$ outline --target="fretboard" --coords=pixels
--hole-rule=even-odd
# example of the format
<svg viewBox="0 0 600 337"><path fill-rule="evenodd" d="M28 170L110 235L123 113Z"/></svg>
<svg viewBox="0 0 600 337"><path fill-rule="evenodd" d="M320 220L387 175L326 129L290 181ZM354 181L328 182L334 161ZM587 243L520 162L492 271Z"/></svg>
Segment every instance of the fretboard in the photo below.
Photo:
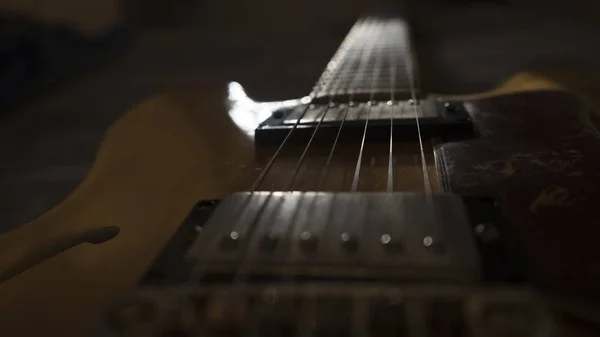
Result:
<svg viewBox="0 0 600 337"><path fill-rule="evenodd" d="M356 101L377 100L402 100L409 99L411 95L411 86L409 72L413 70L411 66L411 52L409 35L407 25L403 20L396 18L380 18L368 17L357 22L349 33L336 53L327 66L320 79L315 86L312 95L318 101L326 101L344 102L350 100Z"/></svg>

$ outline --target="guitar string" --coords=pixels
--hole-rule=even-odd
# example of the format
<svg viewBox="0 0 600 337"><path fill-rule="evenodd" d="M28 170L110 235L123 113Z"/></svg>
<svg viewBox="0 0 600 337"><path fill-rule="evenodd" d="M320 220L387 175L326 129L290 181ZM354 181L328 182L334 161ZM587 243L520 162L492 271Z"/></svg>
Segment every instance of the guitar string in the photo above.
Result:
<svg viewBox="0 0 600 337"><path fill-rule="evenodd" d="M299 159L296 164L291 177L288 182L284 190L287 191L291 189L299 172L301 166L304 161L310 147L324 119L329 111L330 111L329 106L326 106L322 114L322 115L314 129Z"/></svg>
<svg viewBox="0 0 600 337"><path fill-rule="evenodd" d="M232 283L233 289L227 294L232 298L234 303L236 298L239 298L244 295L245 287L248 283L248 277L254 261L250 259L248 250L252 248L252 243L251 239L254 240L254 232L263 216L263 214L269 203L275 191L270 191L265 199L260 206L246 230L245 237L242 248L246 253L241 259L239 265L233 275ZM265 168L254 183L250 192L239 209L235 217L235 224L237 224L241 218L243 213L247 208L256 190L265 177L270 170L279 154L295 130L310 108L310 103L304 107L302 114L298 117L293 126L288 132L286 136L273 155ZM283 202L280 199L279 203ZM234 230L236 229L234 224Z"/></svg>
<svg viewBox="0 0 600 337"><path fill-rule="evenodd" d="M251 191L255 191L265 178L269 172L282 149L289 139L294 131L296 130L298 125L304 117L309 108L310 108L311 104L309 102L306 106L300 117L296 121L293 126L288 132L286 136L273 155L259 176L255 181L252 186ZM338 58L338 54L341 55L346 52L352 42L353 37L352 34L353 30L355 30L356 24L350 31L340 46L340 47L332 59L334 60ZM320 83L315 90L319 90L321 85L324 80L323 76L319 79L318 83ZM313 92L310 96L313 101L317 93ZM362 19L357 22L357 26L362 20ZM324 74L329 71L328 69Z"/></svg>
<svg viewBox="0 0 600 337"><path fill-rule="evenodd" d="M432 192L424 150L418 110L419 110L419 102L417 101L415 85L415 74L416 70L413 64L412 56L410 52L410 48L407 48L403 55L407 70L407 75L411 94L413 111L414 113L419 145L421 163L423 174L425 194L430 196ZM406 36L407 43L410 43L408 39L409 37L406 25L404 25L404 33Z"/></svg>
<svg viewBox="0 0 600 337"><path fill-rule="evenodd" d="M375 41L370 39L363 38L363 42L361 46L361 57L356 59L358 65L353 77L347 89L349 96L347 106L344 111L343 117L341 121L325 165L322 171L318 186L318 190L321 190L329 171L333 156L349 112L351 108L354 104L353 100L357 90L358 81L361 77L366 67L372 51ZM367 33L372 33L376 24L372 23L363 29L363 35L367 35ZM358 113L361 114L364 109L363 105ZM366 49L365 47L369 41L370 43Z"/></svg>
<svg viewBox="0 0 600 337"><path fill-rule="evenodd" d="M360 54L358 58L353 59L349 69L353 70L354 65L357 65L351 80L338 83L337 87L340 93L345 91L349 96L349 100L347 105L344 110L344 115L335 139L324 170L320 179L317 190L321 190L324 179L326 176L326 168L329 167L335 146L352 102L355 89L353 90L355 84L361 76L371 52L372 48L365 48L370 40L363 38L359 46ZM301 331L300 335L311 335L310 330L310 322L305 321L313 317L316 309L314 301L309 300L306 305L308 313L306 317L300 317L300 321L299 325ZM331 223L336 195L334 194L331 199L327 215L327 219L322 229L322 233L326 231L329 224ZM298 292L298 283L293 283L296 277L293 272L287 276L282 274L284 281L292 283L291 292L291 296L295 297ZM368 36L373 30L375 24L365 20L362 24L357 26L362 28L361 37ZM314 193L306 211L307 216L304 224L305 226L319 198L319 193ZM299 227L300 224L290 226L288 233ZM288 257L284 263L289 264L292 258L292 254L288 253ZM333 91L328 106L334 101L335 94ZM349 61L346 57L344 64ZM342 88L345 84L346 88Z"/></svg>
<svg viewBox="0 0 600 337"><path fill-rule="evenodd" d="M288 132L285 137L276 150L259 176L254 182L250 190L250 192L243 202L238 208L234 217L234 223L237 223L248 206L255 192L266 177L284 147L310 108L312 103L307 103L300 116L296 120L292 127ZM270 200L273 194L273 191L271 191L255 215L254 218L246 232L246 237L248 241L253 233L254 229L262 216L263 212ZM241 263L238 270L235 274L234 279L241 279L246 277L240 277L240 272L244 266ZM205 269L200 276L196 276L195 279L203 276ZM346 39L342 44L342 46L346 43Z"/></svg>
<svg viewBox="0 0 600 337"><path fill-rule="evenodd" d="M396 76L397 58L396 60L397 55L394 54L395 48L394 44L389 48L391 48L390 55L387 56L390 57L390 103L391 101L390 110L390 127L389 150L388 170L387 177L387 192L389 193L393 192L394 188L394 178L393 155L393 136L394 126L393 119L394 121L395 104Z"/></svg>
<svg viewBox="0 0 600 337"><path fill-rule="evenodd" d="M306 113L307 109L305 109L301 116L296 122L293 127L288 133L284 140L280 145L276 152L270 160L265 169L261 174L251 189L253 193L255 190L262 181L274 162L279 153L299 123ZM361 148L353 185L353 191L355 191L359 172L360 170L360 160L362 156L371 106L370 106L365 124L365 128L361 145ZM424 178L427 184L426 166L425 161L421 135L420 130L417 113L415 107L415 115L417 122L417 124L422 160L424 167ZM289 185L291 186L294 178L306 152L312 141L317 130L314 131L305 149L299 161ZM263 203L263 206L257 215L255 223L258 222L263 210L272 194L272 192ZM411 77L411 93L413 98L413 102L416 102L416 97L413 80ZM389 165L391 167L392 159L392 144L390 139L390 154ZM317 126L317 129L323 120L328 110L326 109ZM377 76L374 76L372 88L374 89L374 85L379 75L379 70L377 70ZM333 152L339 136L339 131L332 149L332 154ZM390 118L391 128L393 127L393 110ZM389 167L388 168L388 191L390 188ZM374 91L372 91L370 97L370 101L373 101ZM238 277L240 272L243 268L238 269ZM393 89L391 92L392 100L393 102ZM346 118L347 112L344 115L344 119ZM340 125L340 132L343 125ZM237 277L238 281L242 281ZM390 132L390 138L392 135ZM247 280L245 277L243 280Z"/></svg>
<svg viewBox="0 0 600 337"><path fill-rule="evenodd" d="M404 55L408 79L412 100L412 106L416 124L419 144L419 148L424 182L425 212L428 221L424 222L423 226L428 228L430 235L423 238L423 244L428 247L436 243L439 230L436 224L438 221L438 212L436 212L436 205L433 198L431 185L424 149L419 117L419 110L420 106L417 100L416 89L418 78L417 68L414 65L412 55L408 47ZM405 24L404 26L404 30L407 37L409 35L408 28ZM410 41L408 37L405 41ZM429 243L425 242L429 238Z"/></svg>
<svg viewBox="0 0 600 337"><path fill-rule="evenodd" d="M263 180L275 161L275 160L288 140L291 136L299 123L309 109L310 104L307 104L300 116L289 131L283 141L281 142L276 151L269 161L265 168L253 184L249 192L240 204L235 210L234 215L231 221L232 223L237 224L242 217L243 214L247 209L258 187ZM198 283L204 276L207 271L209 260L200 266L196 266L190 278L190 283ZM274 191L271 191L259 209L255 217L255 221L253 221L248 229L247 233L251 235L253 228L258 221L262 211L270 199ZM214 247L216 242L219 238L215 236L209 246ZM231 231L231 232L236 231L235 224Z"/></svg>
<svg viewBox="0 0 600 337"><path fill-rule="evenodd" d="M352 60L350 66L350 70L356 64L358 64L357 71L354 72L351 83L355 83L359 77L364 66L365 60L369 58L369 53L365 51L371 49L366 47L368 39L359 39L359 36L362 37L366 36L372 29L373 24L371 24L366 20L356 24L357 25L353 28L362 27L362 31L356 34L355 39L359 40L361 43L359 47L360 53L360 57ZM344 82L337 80L334 87L331 91L331 95L328 102L327 109L333 105L336 95L350 91L348 87L344 88ZM325 116L325 112L313 133L309 142L304 150L303 155L304 156L310 146L310 144L316 133L319 126ZM317 198L315 196L308 207L309 215L315 204ZM345 56L339 69L341 69L348 64L349 58ZM296 166L296 168L292 179L296 176L298 168L302 163L302 156ZM290 181L289 187L291 187L292 181ZM352 45L353 49L358 46ZM294 228L289 228L290 232ZM285 189L289 191L289 188ZM292 276L291 280L293 280Z"/></svg>
<svg viewBox="0 0 600 337"><path fill-rule="evenodd" d="M291 190L298 174L301 166L304 161L310 147L324 119L329 112L331 107L333 107L335 103L335 96L344 92L344 88L342 88L342 81L338 78L335 82L333 87L330 91L330 96L328 102L322 115L312 133L310 138L305 147L295 167L291 177L289 181L284 190ZM342 67L348 62L348 58L344 57L342 60L342 64L338 63L336 67L341 70ZM335 74L333 74L338 77L339 72ZM348 35L352 34L352 30ZM356 77L356 72L354 76Z"/></svg>
<svg viewBox="0 0 600 337"><path fill-rule="evenodd" d="M287 191L291 190L292 186L310 146L324 119L329 111L329 108L333 107L336 95L342 94L348 92L348 88L343 87L343 82L338 79L330 91L330 97L323 113L307 144L304 149L302 154L296 165L292 175L285 189ZM360 58L353 59L350 67L357 63L359 64L359 70L354 73L351 82L354 83L361 72L363 60L369 57L366 55L364 46L367 44L366 39L362 39L360 47ZM363 31L355 37L366 35L367 27L371 30L371 26L366 22L360 22L354 27L364 27ZM317 199L317 195L314 195L308 207L308 215L312 211ZM291 237L290 232L292 232L300 225L296 224L292 224L287 228L286 233L287 237ZM349 59L348 57L344 57L341 64L338 64L338 69L341 69L348 64ZM299 211L300 204L306 195L304 192L301 196L295 211ZM292 283L295 278L293 274L286 278L284 273L285 280ZM284 263L288 264L291 259L291 253ZM274 214L281 205L281 201L276 207ZM296 292L296 287L292 288L292 292ZM353 45L352 47L357 47Z"/></svg>
<svg viewBox="0 0 600 337"><path fill-rule="evenodd" d="M339 82L337 86L339 92L347 92L349 95L348 107L346 107L342 122L346 118L350 104L352 101L355 89L353 89L355 84L362 75L362 73L370 56L372 48L365 48L369 40L363 38L359 47L360 53L360 57L352 60L351 69L356 63L357 68L353 75L349 87L346 83L347 88L342 88L343 83ZM373 32L375 24L369 22L366 20L360 24L357 24L357 27L362 27L361 37L368 36L368 33ZM330 154L328 158L328 163L330 163L333 151L343 124L340 125L340 126ZM313 202L308 206L309 214L312 209L317 198L313 198ZM334 99L334 94L331 95L329 104L330 106ZM344 64L349 60L346 58ZM321 186L317 189L321 191ZM370 47L372 47L373 43L372 41ZM318 184L321 185L322 181Z"/></svg>
<svg viewBox="0 0 600 337"><path fill-rule="evenodd" d="M302 119L303 119L310 107L310 104L307 104L304 108L302 113L297 119L290 130L287 132L286 136L283 140L278 147L276 151L270 159L265 167L259 176L255 181L252 186L250 192L254 192L259 186L265 178L268 173L272 167L276 159L285 145L291 137L294 132Z"/></svg>
<svg viewBox="0 0 600 337"><path fill-rule="evenodd" d="M370 96L368 106L364 129L361 142L359 155L358 157L351 189L352 193L356 191L358 187L360 173L364 148L368 127L371 111L373 107L374 100L375 88L376 84L379 79L380 73L381 54L382 53L378 52L375 57L375 63L373 68L375 72L372 79Z"/></svg>
<svg viewBox="0 0 600 337"><path fill-rule="evenodd" d="M296 128L300 121L306 113L307 109L305 109L292 128L288 133L267 165L257 180L253 185L251 193L252 194L263 180L275 161L275 159L279 154L281 150ZM423 166L424 178L427 190L430 195L431 189L426 168L426 163L424 153L416 104L412 107L414 108L418 134L419 136L419 143L421 154L421 158ZM353 190L356 190L355 186L360 168L360 159L362 156L364 146L364 142L367 129L366 126L368 124L369 116L368 114L365 127L359 157L359 161L357 164L357 170L355 173L355 180L353 184ZM414 79L410 73L409 75L409 81L411 85L411 94L413 98L413 102L417 103L414 85ZM331 152L333 153L339 135L339 131ZM271 193L268 198L264 201L263 206L267 204L269 199L273 193ZM265 207L262 207L257 216L258 219ZM372 91L370 101L373 100L374 91ZM388 191L390 184L390 179L388 175ZM392 114L390 122L393 123L393 112ZM412 63L408 67L413 70ZM390 142L390 156L391 158L391 140ZM343 118L345 119L347 114L347 110ZM320 122L324 119L325 112ZM379 71L376 76L379 77ZM340 132L342 126L340 124ZM310 146L310 142L306 145ZM372 82L375 83L375 78ZM392 91L392 98L393 96L393 89ZM370 112L371 106L369 109L369 114ZM392 159L390 158L390 164ZM391 126L392 129L393 124Z"/></svg>
<svg viewBox="0 0 600 337"><path fill-rule="evenodd" d="M308 103L301 114L278 147L275 153L272 155L267 164L261 173L253 183L250 191L241 204L236 208L235 213L232 219L232 223L237 223L246 209L247 209L254 194L270 170L279 154L287 142L310 107L310 103ZM192 274L189 279L189 284L196 284L202 279L208 270L208 266L209 262L208 261L198 266L194 267ZM351 45L353 36L352 32L356 30L358 23L362 22L363 19L359 19L357 23L350 31L340 46L337 53L333 58L335 60L338 53L341 54L345 52L349 45ZM263 206L267 204L272 194L272 191L263 203ZM320 77L318 83L322 83L324 79ZM215 238L210 246L213 246L217 238ZM314 93L311 93L311 98L314 99ZM235 230L235 226L232 230Z"/></svg>
<svg viewBox="0 0 600 337"><path fill-rule="evenodd" d="M255 261L252 259L248 259L249 252L247 252L246 256L241 263L234 277L233 281L235 290L231 294L242 294L244 288L248 283L248 277L251 272L252 266ZM295 171L291 180L289 184L290 188L293 183L293 179L297 173L297 171L302 162L304 156L310 145L315 134L316 129L312 136L303 153L303 155L298 162ZM271 192L268 197L264 202L255 219L254 223L258 222L264 211L265 207L273 193ZM270 216L275 216L276 211L282 203L283 199L281 199L279 203L274 206L275 211L271 212ZM323 114L323 115L319 123L319 126L325 116L327 109ZM292 230L292 226L287 230ZM296 289L295 286L293 291L294 293ZM247 245L250 247L250 244Z"/></svg>
<svg viewBox="0 0 600 337"><path fill-rule="evenodd" d="M239 293L245 284L247 284L248 277L252 267L254 261L247 258L248 253L240 264L234 276L233 283L238 285L238 291L234 291L234 293ZM252 222L252 226L249 228L254 228L262 218L264 211L272 196L274 192L271 192L263 202L260 209L259 209ZM246 235L248 242L246 246L250 248L250 238L254 232L249 230L248 230ZM270 214L274 217L276 212L283 200L282 198L279 204L274 206L274 211ZM350 39L346 39L343 44L346 43L346 46L350 44L352 40ZM301 119L298 119L294 126L296 127ZM281 144L279 150L283 147L284 144ZM351 37L351 34L348 34L348 37ZM290 136L289 133L286 139ZM273 162L274 158L270 161ZM294 130L290 130L291 133Z"/></svg>

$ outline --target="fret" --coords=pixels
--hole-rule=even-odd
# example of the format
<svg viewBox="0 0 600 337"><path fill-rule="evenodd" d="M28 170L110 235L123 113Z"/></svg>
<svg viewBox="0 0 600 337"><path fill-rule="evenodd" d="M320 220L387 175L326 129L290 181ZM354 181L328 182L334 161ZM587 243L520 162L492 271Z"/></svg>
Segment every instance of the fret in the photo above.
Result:
<svg viewBox="0 0 600 337"><path fill-rule="evenodd" d="M403 21L396 19L367 19L357 23L346 39L346 43L340 48L315 86L312 96L318 101L325 102L331 99L339 102L343 102L350 98L348 93L353 93L357 101L367 101L371 94L378 100L390 100L391 65L395 64L396 68L394 81L396 89L394 94L395 98L401 100L410 98L410 87L405 55L410 52L410 44L407 30ZM364 63L365 66L361 67L359 60L363 57L365 48L370 48L369 57ZM378 58L380 61L378 69L375 68L375 62Z"/></svg>

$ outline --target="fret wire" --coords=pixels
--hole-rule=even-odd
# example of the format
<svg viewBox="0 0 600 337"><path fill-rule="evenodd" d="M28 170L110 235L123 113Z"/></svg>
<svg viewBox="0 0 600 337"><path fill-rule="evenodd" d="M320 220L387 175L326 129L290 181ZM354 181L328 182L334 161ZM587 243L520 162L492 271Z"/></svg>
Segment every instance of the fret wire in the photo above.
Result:
<svg viewBox="0 0 600 337"><path fill-rule="evenodd" d="M358 157L354 175L351 191L356 191L358 187L359 178L362 161L362 159L368 126L374 95L374 90L375 84L378 79L378 74L380 71L381 53L377 53L375 57L375 62L374 67L377 71L377 75L373 77L372 81L372 85L369 102L369 106L367 111L367 115L365 121L365 125L362 138L359 155Z"/></svg>
<svg viewBox="0 0 600 337"><path fill-rule="evenodd" d="M326 91L327 87L331 85L329 81L330 77L338 75L341 68L338 61L342 60L344 65L346 63L348 58L346 54L350 51L358 36L356 34L359 28L366 20L361 18L351 29L347 35L336 53L328 64L326 70L321 77L318 82L320 85L315 86L315 89L311 95L312 97L316 96L319 91ZM332 62L335 64L334 69L329 69L329 67Z"/></svg>
<svg viewBox="0 0 600 337"><path fill-rule="evenodd" d="M357 94L368 94L374 73L374 69L368 68L357 71L355 63L351 66L336 67L335 71L328 72L329 77L323 76L321 83L325 83L326 85L317 86L317 96L326 97L334 93L330 89L336 84L344 86L349 86L353 77L359 72L360 86L353 86ZM383 25L379 31L384 35L384 39L377 42L376 52L385 54L398 53L406 48L406 44L402 40L399 44L397 39L386 38L387 36L394 37L402 33L402 22L394 20L379 20ZM391 73L389 66L383 68L379 75L379 79L375 88L376 94L384 94L389 92L390 75L393 75L396 86L394 90L397 93L401 92L406 93L410 98L410 91L408 83L408 79L404 71L399 72L396 65L396 73ZM342 56L346 58L354 58L362 50L355 45L351 45L344 53L338 53L338 61ZM360 35L355 41L361 39ZM401 59L396 59L399 64ZM400 83L400 91L397 87Z"/></svg>
<svg viewBox="0 0 600 337"><path fill-rule="evenodd" d="M355 86L364 76L364 71L367 67L370 58L373 51L373 46L377 43L374 40L368 39L369 46L365 40L364 46L367 46L362 50L360 62L358 66L357 70L350 85L349 96L349 104L352 100L357 91ZM377 23L371 23L365 30L364 35L368 36L368 34L372 33L377 25Z"/></svg>

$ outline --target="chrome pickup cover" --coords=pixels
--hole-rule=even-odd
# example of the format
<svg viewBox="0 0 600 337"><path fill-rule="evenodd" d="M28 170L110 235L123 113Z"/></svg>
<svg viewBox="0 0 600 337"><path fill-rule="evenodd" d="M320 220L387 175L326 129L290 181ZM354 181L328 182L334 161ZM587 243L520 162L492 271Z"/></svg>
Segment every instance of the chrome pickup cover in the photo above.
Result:
<svg viewBox="0 0 600 337"><path fill-rule="evenodd" d="M450 194L427 195L411 193L335 193L313 192L257 192L233 194L222 201L206 224L187 254L187 261L203 272L221 272L231 274L256 274L272 276L305 276L357 278L363 279L420 281L477 282L481 277L480 261L469 221L461 198Z"/></svg>

